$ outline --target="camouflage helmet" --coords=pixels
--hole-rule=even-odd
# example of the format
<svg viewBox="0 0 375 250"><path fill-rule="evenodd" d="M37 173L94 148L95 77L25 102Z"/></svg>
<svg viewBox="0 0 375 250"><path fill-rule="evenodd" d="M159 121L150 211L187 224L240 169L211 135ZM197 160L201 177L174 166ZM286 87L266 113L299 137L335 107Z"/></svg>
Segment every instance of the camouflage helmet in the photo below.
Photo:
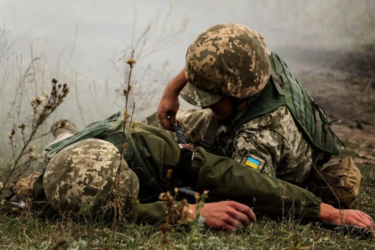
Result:
<svg viewBox="0 0 375 250"><path fill-rule="evenodd" d="M66 147L54 156L48 164L43 179L43 183L46 196L52 207L61 213L63 213L68 210L75 212L79 212L81 208L82 204L88 204L92 212L111 207L111 200L115 191L127 199L138 195L139 187L139 181L136 175L128 166L126 162L122 159L119 150L111 143L103 140L95 139L87 139ZM120 183L119 188L112 188L115 182L115 176L121 163Z"/></svg>
<svg viewBox="0 0 375 250"><path fill-rule="evenodd" d="M231 96L241 99L256 95L263 89L269 78L271 73L271 68L264 39L259 33L239 24L219 24L209 28L199 35L188 48L186 58L185 73L188 83L179 95L192 105L204 107L212 105L220 100L223 95Z"/></svg>

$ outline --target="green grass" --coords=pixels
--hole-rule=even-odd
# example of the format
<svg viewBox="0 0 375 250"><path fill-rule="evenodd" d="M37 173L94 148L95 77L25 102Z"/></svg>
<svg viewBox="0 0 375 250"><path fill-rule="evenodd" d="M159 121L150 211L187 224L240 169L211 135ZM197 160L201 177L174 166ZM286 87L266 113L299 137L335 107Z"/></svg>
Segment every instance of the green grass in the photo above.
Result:
<svg viewBox="0 0 375 250"><path fill-rule="evenodd" d="M163 237L157 226L147 225L138 225L131 223L116 226L112 245L113 249L361 249L375 249L375 239L365 240L323 229L311 228L310 224L302 225L295 221L289 220L280 223L264 218L259 218L258 222L231 233L209 230L199 223L192 226L192 231L188 228L176 228L169 238L170 243L166 245L161 244ZM60 218L56 221L50 221L40 218L36 212L9 212L2 209L0 213L0 249L111 249L112 225L84 220L79 223L66 218ZM375 219L375 165L363 165L359 167L363 175L361 191L354 208L364 211ZM343 155L357 155L356 149L357 145L347 144L347 149Z"/></svg>
<svg viewBox="0 0 375 250"><path fill-rule="evenodd" d="M310 225L295 225L291 222L278 223L264 219L241 230L231 233L227 233L209 230L200 225L196 233L192 234L188 231L175 231L171 236L169 245L161 245L162 234L154 227L129 224L117 227L113 247L117 249L187 249L190 243L190 249L374 249L373 242L349 237L334 232L321 229L317 230L311 230ZM50 249L59 244L64 246L60 249L105 249L110 247L111 231L110 226L92 223L86 224L67 221L50 222L39 220L34 215L20 216L1 214L0 249Z"/></svg>
<svg viewBox="0 0 375 250"><path fill-rule="evenodd" d="M332 231L321 229L312 229L310 225L300 225L294 221L287 220L280 223L264 218L256 223L237 231L231 233L209 230L201 224L193 225L194 231L187 228L175 229L169 238L170 243L162 246L162 235L157 227L149 225L136 225L131 223L116 226L113 244L113 249L362 249L375 249L375 240L364 240ZM50 221L39 218L37 213L4 212L4 209L0 214L0 249L110 249L112 232L111 225L95 222L75 222L69 219L61 218L57 221ZM374 197L375 189L375 171L374 166L360 166L363 175L361 192L354 207L360 209L375 218L375 201Z"/></svg>

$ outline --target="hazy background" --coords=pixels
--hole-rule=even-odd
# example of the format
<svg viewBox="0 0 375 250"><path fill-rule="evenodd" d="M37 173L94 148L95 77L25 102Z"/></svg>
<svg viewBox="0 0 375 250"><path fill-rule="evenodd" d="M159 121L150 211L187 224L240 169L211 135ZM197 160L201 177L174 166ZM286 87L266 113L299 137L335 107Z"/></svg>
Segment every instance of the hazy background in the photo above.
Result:
<svg viewBox="0 0 375 250"><path fill-rule="evenodd" d="M137 49L135 58L137 62L133 77L135 89L132 101L136 102L135 120L140 120L155 110L166 83L183 68L186 49L196 36L206 28L218 23L229 22L241 23L256 30L264 36L269 48L278 52L288 63L292 70L299 76L304 77L305 73L323 66L328 51L336 51L350 50L374 44L375 30L375 1L367 0L313 0L234 0L230 1L206 0L189 0L121 1L117 0L97 1L93 0L57 1L46 0L18 1L10 1L0 0L0 103L2 111L0 117L0 136L4 138L11 127L20 122L27 122L31 109L29 105L30 99L46 91L50 92L50 79L55 78L70 85L71 92L66 101L49 121L46 130L55 119L65 118L74 121L80 128L93 121L103 119L115 112L124 109L124 100L121 94L128 68L125 62L128 58L131 47L151 23L151 29L147 34L146 48L151 51L156 47L156 51L147 56L137 58ZM161 48L156 45L162 36L174 35L175 40ZM307 88L313 93L316 85L307 80ZM323 85L315 94L326 91ZM339 71L344 71L345 66L339 66ZM321 55L323 60L318 60L316 55ZM186 102L181 105L187 107Z"/></svg>

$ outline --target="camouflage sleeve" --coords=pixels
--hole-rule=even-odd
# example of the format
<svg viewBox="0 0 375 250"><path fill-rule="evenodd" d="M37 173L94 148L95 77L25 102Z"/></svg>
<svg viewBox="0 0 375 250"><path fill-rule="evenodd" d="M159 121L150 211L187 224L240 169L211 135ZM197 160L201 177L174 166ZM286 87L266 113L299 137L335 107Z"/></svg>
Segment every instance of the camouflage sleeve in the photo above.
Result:
<svg viewBox="0 0 375 250"><path fill-rule="evenodd" d="M241 163L250 166L267 175L295 183L301 183L307 178L312 166L312 149L308 142L304 139L302 134L299 130L287 108L283 106L271 113L261 117L256 118L245 124L239 129L235 137L235 151L232 158ZM254 159L256 163L259 162L258 166L251 164L248 160Z"/></svg>
<svg viewBox="0 0 375 250"><path fill-rule="evenodd" d="M188 143L192 144L196 144L202 140L207 127L210 121L212 113L210 109L182 109L177 112L176 117L185 134ZM144 120L142 122L155 127L162 128L159 123L158 118L156 112L148 117ZM174 133L165 130L166 132L177 140Z"/></svg>
<svg viewBox="0 0 375 250"><path fill-rule="evenodd" d="M179 110L176 117L180 124L182 128L187 139L188 143L195 144L201 142L211 119L212 113L210 109L191 109L187 110Z"/></svg>

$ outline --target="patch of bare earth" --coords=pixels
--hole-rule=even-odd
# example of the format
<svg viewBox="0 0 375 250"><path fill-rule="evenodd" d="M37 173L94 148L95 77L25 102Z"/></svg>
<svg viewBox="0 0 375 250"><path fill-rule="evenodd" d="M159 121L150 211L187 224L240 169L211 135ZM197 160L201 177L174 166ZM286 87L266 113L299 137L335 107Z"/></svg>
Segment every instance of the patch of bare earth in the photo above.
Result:
<svg viewBox="0 0 375 250"><path fill-rule="evenodd" d="M347 147L341 147L344 154L350 154L358 165L367 165L375 167L375 53L375 48L370 46L357 49L345 50L327 50L316 48L312 49L300 48L281 48L280 53L296 77L314 99L325 111L328 116L334 117L337 121L333 127L335 132L340 139Z"/></svg>
<svg viewBox="0 0 375 250"><path fill-rule="evenodd" d="M297 78L319 105L325 110L328 115L336 118L340 123L352 128L356 128L374 134L375 128L375 48L370 47L353 50L336 50L332 51L320 49L309 49L287 48L281 49L281 54L285 54L284 58L287 63Z"/></svg>

